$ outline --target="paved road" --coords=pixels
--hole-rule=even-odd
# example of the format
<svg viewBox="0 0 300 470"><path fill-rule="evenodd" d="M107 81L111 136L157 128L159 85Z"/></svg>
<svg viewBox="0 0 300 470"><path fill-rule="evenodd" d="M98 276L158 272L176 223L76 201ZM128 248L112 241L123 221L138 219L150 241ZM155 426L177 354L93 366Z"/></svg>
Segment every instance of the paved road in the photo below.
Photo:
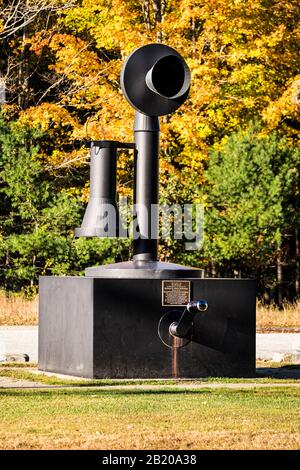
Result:
<svg viewBox="0 0 300 470"><path fill-rule="evenodd" d="M30 362L38 362L38 326L7 326L5 327L0 327L0 361L4 355L11 354L28 354Z"/></svg>
<svg viewBox="0 0 300 470"><path fill-rule="evenodd" d="M276 362L281 362L279 361L284 360L285 356L294 356L298 358L298 362L300 358L300 333L266 333L262 334L256 334L256 354L258 359L272 360Z"/></svg>
<svg viewBox="0 0 300 470"><path fill-rule="evenodd" d="M0 359L6 354L28 354L31 362L37 362L38 358L38 327L32 326L9 326L5 327L0 327ZM300 333L276 333L264 334L258 333L256 337L256 351L257 359L263 359L277 361L279 362L284 359L285 355L289 355L300 360Z"/></svg>

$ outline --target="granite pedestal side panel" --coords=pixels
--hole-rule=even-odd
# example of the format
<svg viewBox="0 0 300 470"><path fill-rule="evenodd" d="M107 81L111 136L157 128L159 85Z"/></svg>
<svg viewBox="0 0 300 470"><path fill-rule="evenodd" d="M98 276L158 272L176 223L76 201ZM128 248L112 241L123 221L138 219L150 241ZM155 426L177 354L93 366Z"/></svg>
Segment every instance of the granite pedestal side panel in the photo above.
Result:
<svg viewBox="0 0 300 470"><path fill-rule="evenodd" d="M207 344L200 344L194 341L176 351L164 345L158 335L158 324L160 319L166 312L184 307L162 306L162 279L123 279L83 277L64 277L46 276L40 278L39 339L39 369L54 372L92 378L171 378L176 374L178 378L190 378L214 376L242 377L253 376L255 372L255 282L251 280L237 279L190 279L191 293L191 300L206 299L210 308L202 316L197 330L203 333L201 341ZM220 325L226 329L229 325L230 335L226 337L227 344L225 348L219 345L220 341L216 340L216 347L214 347L214 337L220 336ZM235 339L236 333L243 339L242 346Z"/></svg>

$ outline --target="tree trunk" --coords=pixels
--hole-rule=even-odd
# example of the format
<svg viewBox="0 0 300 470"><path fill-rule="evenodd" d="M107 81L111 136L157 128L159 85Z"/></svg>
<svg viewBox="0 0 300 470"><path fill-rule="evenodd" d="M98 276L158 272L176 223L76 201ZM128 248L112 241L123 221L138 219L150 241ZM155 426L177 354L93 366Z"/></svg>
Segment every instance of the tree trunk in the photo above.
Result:
<svg viewBox="0 0 300 470"><path fill-rule="evenodd" d="M299 296L300 290L300 251L299 234L299 230L297 227L295 230L295 249L296 267L295 286L295 292L297 297Z"/></svg>
<svg viewBox="0 0 300 470"><path fill-rule="evenodd" d="M239 279L243 278L242 277L242 272L240 268L237 268L235 271L235 277Z"/></svg>
<svg viewBox="0 0 300 470"><path fill-rule="evenodd" d="M151 24L150 5L150 0L142 0L142 9L144 21L145 24L147 29L150 30L151 28Z"/></svg>
<svg viewBox="0 0 300 470"><path fill-rule="evenodd" d="M19 69L19 84L18 104L21 109L26 109L28 106L29 82L29 53L28 44L26 44L27 35L26 26L23 27L22 42L22 48ZM28 4L26 1L26 5Z"/></svg>
<svg viewBox="0 0 300 470"><path fill-rule="evenodd" d="M0 105L4 104L6 101L6 85L5 78L0 75Z"/></svg>
<svg viewBox="0 0 300 470"><path fill-rule="evenodd" d="M212 278L216 278L217 276L217 272L216 265L213 261L211 264L211 272Z"/></svg>
<svg viewBox="0 0 300 470"><path fill-rule="evenodd" d="M35 268L36 260L36 255L33 255L32 261L32 265L34 269ZM32 289L34 285L34 278L32 278L30 282L30 285Z"/></svg>
<svg viewBox="0 0 300 470"><path fill-rule="evenodd" d="M192 42L192 50L193 58L197 57L196 56L196 35L195 31L196 29L195 20L193 17L191 20Z"/></svg>
<svg viewBox="0 0 300 470"><path fill-rule="evenodd" d="M160 24L163 22L166 9L166 0L152 0L153 9L154 15L154 19L155 25ZM162 42L163 38L163 33L160 29L157 33L157 40L158 42Z"/></svg>
<svg viewBox="0 0 300 470"><path fill-rule="evenodd" d="M282 264L281 255L278 255L277 260L277 296L278 304L279 308L282 308L283 304L283 275Z"/></svg>

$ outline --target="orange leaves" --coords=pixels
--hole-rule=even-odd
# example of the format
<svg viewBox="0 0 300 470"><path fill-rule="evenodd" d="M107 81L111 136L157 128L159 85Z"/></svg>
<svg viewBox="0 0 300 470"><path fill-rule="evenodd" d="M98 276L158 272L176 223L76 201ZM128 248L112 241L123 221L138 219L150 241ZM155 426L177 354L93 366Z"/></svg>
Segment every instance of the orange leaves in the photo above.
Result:
<svg viewBox="0 0 300 470"><path fill-rule="evenodd" d="M246 127L250 121L263 117L269 128L284 127L285 132L294 138L295 132L289 123L299 122L298 92L299 88L299 71L300 13L298 3L293 0L275 0L269 3L258 0L173 0L165 2L122 0L82 0L77 6L61 13L56 25L49 27L49 31L38 31L31 39L31 50L38 56L43 49L49 54L46 77L50 76L49 89L41 101L51 99L57 103L39 106L35 110L31 108L22 114L21 119L27 114L29 122L36 122L47 130L59 149L63 139L115 139L123 141L132 141L133 111L122 96L119 85L119 75L124 58L134 49L149 42L160 40L178 50L186 59L191 69L192 83L189 98L177 113L161 120L161 152L170 167L197 173L199 181L203 180L204 165L208 157L208 150L215 146L239 127ZM126 185L130 177L130 164L126 178L128 158L124 154L121 180L119 184L126 191ZM53 161L63 161L64 156L52 154ZM164 173L160 173L163 184L167 184ZM157 11L160 2L161 11Z"/></svg>
<svg viewBox="0 0 300 470"><path fill-rule="evenodd" d="M89 49L89 43L71 35L63 34L55 34L51 39L48 45L51 50L55 53L56 57L55 63L49 67L57 73L62 74L68 79L77 82L77 85L86 85L87 77L93 77L97 81L99 75L100 63L97 54Z"/></svg>
<svg viewBox="0 0 300 470"><path fill-rule="evenodd" d="M88 153L87 149L83 148L79 150L78 149L70 151L64 151L63 149L57 148L48 156L48 160L49 170L57 171L65 169L74 169L79 167L86 163L88 157Z"/></svg>
<svg viewBox="0 0 300 470"><path fill-rule="evenodd" d="M68 144L70 144L76 139L80 138L81 131L81 127L76 119L64 107L51 103L44 103L39 106L29 108L19 114L18 125L34 128L40 128L47 137L47 141L42 143L40 153L40 157L47 161L51 168L55 168L61 165L66 166L78 166L86 156L82 156L82 151L75 150L66 152L63 148ZM50 151L48 149L55 149Z"/></svg>
<svg viewBox="0 0 300 470"><path fill-rule="evenodd" d="M51 133L51 129L63 127L68 127L75 130L78 126L76 119L70 115L66 109L60 106L53 103L44 103L39 106L30 108L25 111L21 111L18 121L20 125L25 124L31 127L40 127L43 131L47 131Z"/></svg>
<svg viewBox="0 0 300 470"><path fill-rule="evenodd" d="M139 40L139 23L137 19L140 13L129 2L121 0L83 0L82 5L67 12L64 21L71 29L78 31L86 31L95 41L98 48L122 50L128 53Z"/></svg>
<svg viewBox="0 0 300 470"><path fill-rule="evenodd" d="M300 121L300 74L289 81L286 89L278 99L271 102L267 108L263 112L263 117L266 122L269 126L272 129L278 126L280 122L285 123L295 120L295 122ZM300 131L296 127L295 131L295 135ZM292 130L293 126L291 125L290 131L293 132Z"/></svg>
<svg viewBox="0 0 300 470"><path fill-rule="evenodd" d="M43 31L39 31L35 33L33 37L28 40L28 41L30 45L30 50L35 54L40 57L45 47L49 46L49 44L51 40L51 35L47 32Z"/></svg>

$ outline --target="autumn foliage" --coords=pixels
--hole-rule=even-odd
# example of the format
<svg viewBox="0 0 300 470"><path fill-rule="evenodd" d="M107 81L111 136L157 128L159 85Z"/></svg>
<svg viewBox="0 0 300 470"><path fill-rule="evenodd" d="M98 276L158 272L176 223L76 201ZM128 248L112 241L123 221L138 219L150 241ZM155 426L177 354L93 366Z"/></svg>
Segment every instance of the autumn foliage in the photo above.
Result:
<svg viewBox="0 0 300 470"><path fill-rule="evenodd" d="M104 262L120 251L126 259L129 247L106 241L74 241L72 229L81 217L88 194L87 152L74 146L75 141L85 139L132 140L133 111L123 97L119 85L120 68L125 58L134 48L152 42L162 42L175 48L184 56L192 72L192 84L189 98L177 113L161 119L162 134L160 167L161 199L165 202L204 202L207 212L205 232L208 239L200 253L183 253L180 244L168 240L161 245L161 257L166 260L177 260L206 268L208 275L247 275L260 277L260 295L293 299L299 292L299 170L300 88L299 48L300 40L300 8L297 0L88 0L23 0L16 2L2 0L0 18L0 88L5 91L5 101L2 105L0 183L1 218L0 241L1 277L6 288L35 288L38 273L81 272L86 263ZM36 187L44 188L47 182L47 195L33 196L25 214L20 214L21 200L13 201L14 185L27 186L21 163L15 166L15 179L8 176L18 158L32 169L28 194ZM133 164L129 153L123 153L118 162L118 192L132 197ZM63 203L66 221L63 228L58 214ZM36 237L29 252L23 237ZM242 198L233 198L232 187L240 188ZM52 230L43 220L53 217ZM18 155L14 145L23 146L22 155ZM251 178L253 172L264 172L264 176ZM267 214L264 222L261 212Z"/></svg>

